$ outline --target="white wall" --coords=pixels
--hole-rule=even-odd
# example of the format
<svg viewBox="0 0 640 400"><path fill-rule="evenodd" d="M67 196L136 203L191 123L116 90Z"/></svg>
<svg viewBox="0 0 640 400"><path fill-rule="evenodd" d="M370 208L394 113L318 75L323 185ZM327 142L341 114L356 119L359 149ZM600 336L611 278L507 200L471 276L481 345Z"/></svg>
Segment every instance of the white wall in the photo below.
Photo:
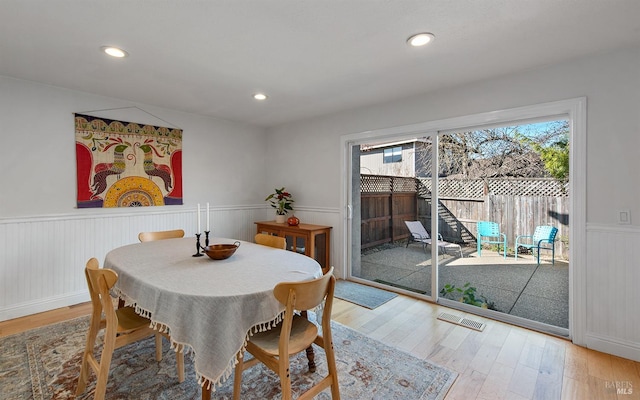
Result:
<svg viewBox="0 0 640 400"><path fill-rule="evenodd" d="M264 181L266 136L263 129L195 115L147 106L0 76L0 218L0 320L8 319L89 300L82 270L89 257L95 257L102 262L106 253L112 248L137 241L139 231L183 228L190 237L196 233L195 204L210 202L212 209L212 235L249 240L255 235L254 221L269 218L264 198L269 190ZM72 113L131 106L139 107L88 114L109 118L165 126L175 125L183 130L183 205L126 209L77 209L74 119Z"/></svg>
<svg viewBox="0 0 640 400"><path fill-rule="evenodd" d="M0 218L82 212L76 209L75 142L73 113L78 112L136 106L152 115L136 109L115 110L88 114L115 119L135 118L134 122L148 123L161 126L169 126L164 121L183 129L183 184L184 206L190 206L208 201L213 205L241 205L263 203L266 187L260 184L266 161L265 151L266 137L262 129L205 117L132 103L5 77L0 77L0 186ZM107 210L91 210L98 215Z"/></svg>
<svg viewBox="0 0 640 400"><path fill-rule="evenodd" d="M635 173L637 153L640 145L640 48L633 48L493 80L470 84L449 90L406 99L402 101L348 111L322 118L290 124L269 130L271 154L279 163L270 163L270 181L276 181L275 177L282 176L301 185L305 197L316 200L318 205L339 207L339 190L331 190L340 180L340 136L342 135L523 106L584 96L588 97L588 198L587 223L615 224L615 209L627 209L631 211L633 225L640 226L640 177ZM290 163L305 164L306 168L289 169ZM312 179L304 180L305 175Z"/></svg>
<svg viewBox="0 0 640 400"><path fill-rule="evenodd" d="M594 308L592 300L587 304L588 326L576 327L585 333L584 344L600 350L640 360L640 314L622 304L640 305L640 291L628 289L621 280L624 276L637 277L638 262L633 250L640 239L640 179L637 173L638 153L640 146L640 48L635 47L490 80L463 85L459 87L379 105L346 111L325 117L288 124L269 130L269 149L274 161L270 165L268 181L276 183L284 176L289 184L295 186L301 202L341 210L341 158L344 154L339 142L342 135L412 124L587 96L587 209L586 213L587 231L582 234L590 245L582 244L587 265L571 265L586 271L586 282L581 290L589 299L607 299ZM632 226L616 225L617 209L631 210ZM630 238L612 252L608 246L620 233ZM344 252L339 242L334 251ZM337 225L338 235L345 235L341 227ZM603 259L597 254L608 254L609 258ZM595 270L611 272L595 274Z"/></svg>

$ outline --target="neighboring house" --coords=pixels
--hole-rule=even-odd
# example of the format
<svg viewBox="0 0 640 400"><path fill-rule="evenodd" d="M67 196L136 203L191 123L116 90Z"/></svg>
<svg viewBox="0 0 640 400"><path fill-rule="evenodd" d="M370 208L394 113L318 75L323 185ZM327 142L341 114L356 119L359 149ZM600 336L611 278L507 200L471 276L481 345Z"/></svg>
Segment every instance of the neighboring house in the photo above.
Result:
<svg viewBox="0 0 640 400"><path fill-rule="evenodd" d="M367 145L361 145L360 170L362 174L393 176L414 177L425 177L430 175L428 173L429 169L425 160L430 159L429 140L424 138L418 138L404 141Z"/></svg>

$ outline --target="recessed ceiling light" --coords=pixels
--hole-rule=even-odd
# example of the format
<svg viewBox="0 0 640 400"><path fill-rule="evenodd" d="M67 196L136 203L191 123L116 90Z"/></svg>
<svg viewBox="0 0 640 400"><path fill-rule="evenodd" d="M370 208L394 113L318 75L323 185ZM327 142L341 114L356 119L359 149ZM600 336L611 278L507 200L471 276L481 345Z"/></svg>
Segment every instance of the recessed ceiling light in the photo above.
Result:
<svg viewBox="0 0 640 400"><path fill-rule="evenodd" d="M412 46L414 47L418 47L423 46L431 42L435 39L435 36L431 33L425 32L427 33L420 33L413 35L407 39L407 43Z"/></svg>
<svg viewBox="0 0 640 400"><path fill-rule="evenodd" d="M257 93L253 95L253 98L256 100L266 100L268 96L262 93Z"/></svg>
<svg viewBox="0 0 640 400"><path fill-rule="evenodd" d="M104 46L100 48L102 49L101 50L107 54L113 57L120 58L127 57L128 53L125 51L119 48L111 46Z"/></svg>

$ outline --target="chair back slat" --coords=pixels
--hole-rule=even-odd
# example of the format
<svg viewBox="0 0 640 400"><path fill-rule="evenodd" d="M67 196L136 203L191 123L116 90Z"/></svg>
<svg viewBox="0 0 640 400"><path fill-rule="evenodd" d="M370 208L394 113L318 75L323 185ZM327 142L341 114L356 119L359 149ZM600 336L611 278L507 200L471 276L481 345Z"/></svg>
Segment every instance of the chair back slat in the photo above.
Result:
<svg viewBox="0 0 640 400"><path fill-rule="evenodd" d="M110 269L100 269L97 259L93 258L88 261L86 271L87 282L90 292L97 294L101 294L106 288L106 294L108 295L110 289L114 286L118 279L118 276L116 272Z"/></svg>
<svg viewBox="0 0 640 400"><path fill-rule="evenodd" d="M534 232L533 238L533 242L536 243L542 240L544 241L548 241L549 243L553 243L557 234L558 230L556 227L550 226L537 226Z"/></svg>
<svg viewBox="0 0 640 400"><path fill-rule="evenodd" d="M294 308L298 310L310 310L321 304L327 294L329 293L330 285L335 285L335 279L333 276L333 266L329 271L321 277L310 281L298 282L284 282L277 284L274 290L274 295L279 302L286 305L289 297L290 291L294 290L295 296L295 303Z"/></svg>
<svg viewBox="0 0 640 400"><path fill-rule="evenodd" d="M255 243L263 245L280 249L286 250L286 239L283 237L272 235L261 233L257 233L254 238Z"/></svg>
<svg viewBox="0 0 640 400"><path fill-rule="evenodd" d="M118 280L118 276L116 272L110 269L100 269L97 259L93 258L88 261L85 270L85 274L94 310L98 309L103 312L108 316L115 315L115 311L111 302L111 298L109 292Z"/></svg>
<svg viewBox="0 0 640 400"><path fill-rule="evenodd" d="M180 238L184 237L185 233L181 228L176 230L172 230L152 232L143 232L139 233L138 237L140 242L144 242L160 240L168 239L173 238Z"/></svg>
<svg viewBox="0 0 640 400"><path fill-rule="evenodd" d="M500 236L500 231L498 223L494 222L486 221L478 221L477 226L478 235L480 236L495 237Z"/></svg>
<svg viewBox="0 0 640 400"><path fill-rule="evenodd" d="M429 239L430 235L429 234L420 221L404 221L408 229L414 238L419 239L417 240L424 239Z"/></svg>

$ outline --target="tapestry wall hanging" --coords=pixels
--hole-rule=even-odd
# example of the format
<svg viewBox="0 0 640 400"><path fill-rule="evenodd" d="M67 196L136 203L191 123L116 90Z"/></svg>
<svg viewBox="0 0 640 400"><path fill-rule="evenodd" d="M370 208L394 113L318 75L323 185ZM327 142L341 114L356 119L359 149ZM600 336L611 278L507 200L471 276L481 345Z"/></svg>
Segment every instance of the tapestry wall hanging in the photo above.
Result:
<svg viewBox="0 0 640 400"><path fill-rule="evenodd" d="M158 206L183 204L182 197L182 130L106 119L75 113L76 158L77 164L77 208Z"/></svg>

